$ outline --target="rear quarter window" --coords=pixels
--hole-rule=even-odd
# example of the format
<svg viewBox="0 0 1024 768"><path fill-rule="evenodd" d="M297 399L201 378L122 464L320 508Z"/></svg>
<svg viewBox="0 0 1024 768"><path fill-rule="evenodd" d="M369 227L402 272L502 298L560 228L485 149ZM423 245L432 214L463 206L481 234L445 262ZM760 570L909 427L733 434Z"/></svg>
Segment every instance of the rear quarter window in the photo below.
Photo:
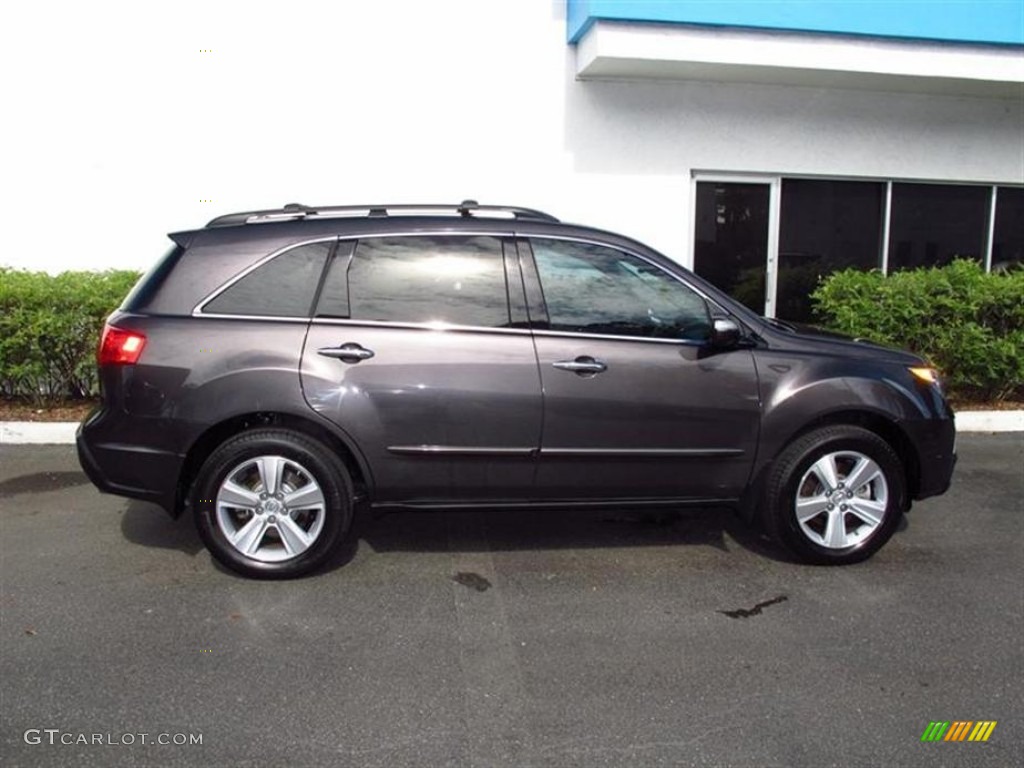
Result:
<svg viewBox="0 0 1024 768"><path fill-rule="evenodd" d="M335 242L335 240L299 245L283 252L238 279L202 307L203 314L262 316L306 318L310 316L314 298L323 268Z"/></svg>

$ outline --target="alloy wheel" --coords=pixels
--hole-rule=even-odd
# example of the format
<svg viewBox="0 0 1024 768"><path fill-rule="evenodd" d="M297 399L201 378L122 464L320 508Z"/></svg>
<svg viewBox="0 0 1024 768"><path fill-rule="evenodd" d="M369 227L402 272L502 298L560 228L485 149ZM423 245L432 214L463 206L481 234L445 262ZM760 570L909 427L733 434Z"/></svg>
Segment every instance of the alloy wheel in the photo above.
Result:
<svg viewBox="0 0 1024 768"><path fill-rule="evenodd" d="M299 556L313 545L323 529L325 514L325 496L313 473L298 462L279 455L263 455L243 461L227 472L219 487L216 500L216 524L230 545L245 557L264 563L280 562Z"/></svg>

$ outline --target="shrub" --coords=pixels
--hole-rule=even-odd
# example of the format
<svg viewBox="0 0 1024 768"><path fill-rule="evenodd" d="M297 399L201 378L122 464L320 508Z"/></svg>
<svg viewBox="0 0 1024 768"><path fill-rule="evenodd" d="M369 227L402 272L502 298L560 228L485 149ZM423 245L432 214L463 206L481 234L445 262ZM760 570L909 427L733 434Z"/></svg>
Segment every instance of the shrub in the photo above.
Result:
<svg viewBox="0 0 1024 768"><path fill-rule="evenodd" d="M888 345L906 348L928 359L941 370L951 394L958 399L998 400L1024 396L1024 270L988 274L973 260L957 260L945 267L898 272L885 276L879 272L841 271L826 278L811 296L819 323L836 331Z"/></svg>
<svg viewBox="0 0 1024 768"><path fill-rule="evenodd" d="M55 276L42 272L23 271L0 267L0 393L6 396L26 397L38 404L69 398L81 398L96 394L98 387L95 366L95 352L105 317L118 306L140 274L132 271L65 272Z"/></svg>
<svg viewBox="0 0 1024 768"><path fill-rule="evenodd" d="M951 394L958 398L996 400L1024 396L1024 270L986 274L974 260L958 260L946 267L892 273L847 270L829 275L811 295L817 319L824 326L849 335L912 350L941 368ZM64 272L57 276L0 267L0 395L31 398L36 404L97 394L95 351L105 317L116 308L139 277L139 272L121 270Z"/></svg>

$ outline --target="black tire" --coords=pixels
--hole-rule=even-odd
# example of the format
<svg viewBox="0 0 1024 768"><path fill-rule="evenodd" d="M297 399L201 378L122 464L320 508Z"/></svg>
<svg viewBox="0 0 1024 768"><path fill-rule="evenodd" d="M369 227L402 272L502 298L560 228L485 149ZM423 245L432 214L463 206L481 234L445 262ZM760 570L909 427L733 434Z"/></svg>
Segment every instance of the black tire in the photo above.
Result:
<svg viewBox="0 0 1024 768"><path fill-rule="evenodd" d="M906 489L904 468L893 448L878 435L860 427L839 425L819 429L801 436L783 450L769 473L765 488L764 521L769 534L803 562L827 565L841 565L859 562L869 558L889 540L897 528L903 513ZM858 457L866 458L876 465L864 464L864 474L872 474L873 480L855 490L845 487L845 478L852 477L857 482L853 467L860 466ZM821 481L819 467L829 466L837 470L833 476L839 481L826 494L827 484ZM801 524L797 511L798 494L803 507ZM879 517L873 525L860 514ZM815 508L831 503L816 514Z"/></svg>
<svg viewBox="0 0 1024 768"><path fill-rule="evenodd" d="M352 524L353 488L348 471L341 460L320 442L296 431L267 428L242 433L224 442L205 461L194 483L191 500L198 533L212 556L225 566L246 576L265 579L284 579L305 575L323 565L340 546ZM254 486L243 486L245 491L258 497L261 490L268 490L262 485L263 468L279 465L284 468L279 471L281 499L296 491L288 482L300 483L297 489L310 488L310 480L318 487L323 502L317 501L314 509L282 510L280 500L272 510L262 506L274 503L274 498L259 502L259 512L237 511L230 505L218 505L218 495L230 475L237 486L239 478L253 478ZM261 515L252 555L245 554L228 539L228 532L241 536L245 524L257 515ZM289 550L284 539L295 540L280 533L285 516L307 526L301 530L307 540ZM272 462L264 466L261 457ZM299 552L302 545L309 547Z"/></svg>

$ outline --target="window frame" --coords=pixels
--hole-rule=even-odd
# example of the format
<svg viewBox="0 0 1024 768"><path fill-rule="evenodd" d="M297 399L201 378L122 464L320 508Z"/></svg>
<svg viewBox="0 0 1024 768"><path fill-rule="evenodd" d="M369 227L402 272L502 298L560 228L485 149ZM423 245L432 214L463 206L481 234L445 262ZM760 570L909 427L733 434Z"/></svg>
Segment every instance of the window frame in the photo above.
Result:
<svg viewBox="0 0 1024 768"><path fill-rule="evenodd" d="M767 186L769 196L766 253L765 297L764 316L774 318L777 295L777 277L779 257L781 193L782 176L773 174L714 172L694 173L691 182L691 194L687 250L684 256L684 266L695 272L696 246L696 223L697 187L698 183L728 183Z"/></svg>
<svg viewBox="0 0 1024 768"><path fill-rule="evenodd" d="M1013 189L1024 195L1024 185L1008 184L993 185L992 196L988 226L989 239L985 265L987 273L991 271L996 239L996 235L999 194L1000 190ZM1024 260L1017 263L1024 264Z"/></svg>
<svg viewBox="0 0 1024 768"><path fill-rule="evenodd" d="M351 266L358 240L353 239L339 239L325 267L316 291L311 311L310 319L348 319L328 315L320 316L319 311L324 292L335 265L344 260L343 270L344 274L345 302L346 306L350 311L351 303L351 298L348 279L348 272Z"/></svg>

